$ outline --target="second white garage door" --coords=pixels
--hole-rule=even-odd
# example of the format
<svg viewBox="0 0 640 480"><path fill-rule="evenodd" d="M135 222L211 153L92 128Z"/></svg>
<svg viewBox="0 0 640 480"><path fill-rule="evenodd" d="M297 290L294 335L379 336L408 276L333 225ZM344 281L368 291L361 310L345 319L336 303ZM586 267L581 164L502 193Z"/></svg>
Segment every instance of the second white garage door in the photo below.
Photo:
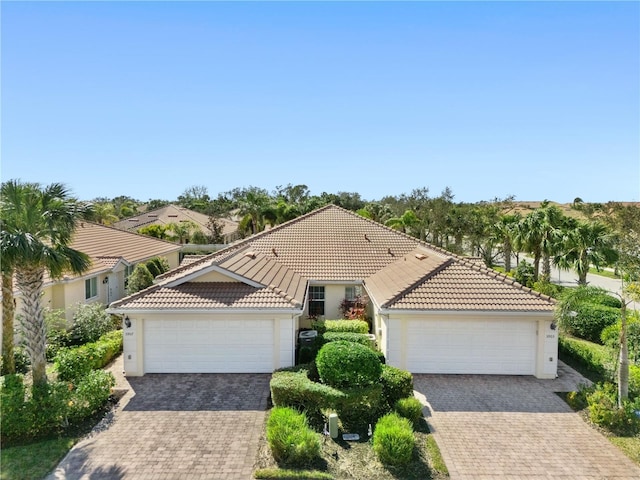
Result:
<svg viewBox="0 0 640 480"><path fill-rule="evenodd" d="M144 373L271 373L274 368L274 337L272 320L217 320L209 319L171 320L147 319L144 325Z"/></svg>
<svg viewBox="0 0 640 480"><path fill-rule="evenodd" d="M417 319L407 321L406 343L407 347L406 362L407 370L416 373L534 375L536 366L537 326L535 321L503 320L447 320Z"/></svg>

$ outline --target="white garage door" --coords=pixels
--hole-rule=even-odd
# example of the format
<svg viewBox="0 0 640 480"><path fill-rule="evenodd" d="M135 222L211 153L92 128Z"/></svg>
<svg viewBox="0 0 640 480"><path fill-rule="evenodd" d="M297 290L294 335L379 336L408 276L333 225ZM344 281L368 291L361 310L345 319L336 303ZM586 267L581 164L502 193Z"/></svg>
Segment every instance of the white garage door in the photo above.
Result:
<svg viewBox="0 0 640 480"><path fill-rule="evenodd" d="M470 374L494 374L533 375L535 372L537 336L536 331L536 322L530 321L504 320L407 320L407 354L406 359L407 369L414 373Z"/></svg>
<svg viewBox="0 0 640 480"><path fill-rule="evenodd" d="M209 319L187 320L159 320L147 319L144 324L144 365L145 373L269 373L273 371L274 345L273 320L217 320Z"/></svg>

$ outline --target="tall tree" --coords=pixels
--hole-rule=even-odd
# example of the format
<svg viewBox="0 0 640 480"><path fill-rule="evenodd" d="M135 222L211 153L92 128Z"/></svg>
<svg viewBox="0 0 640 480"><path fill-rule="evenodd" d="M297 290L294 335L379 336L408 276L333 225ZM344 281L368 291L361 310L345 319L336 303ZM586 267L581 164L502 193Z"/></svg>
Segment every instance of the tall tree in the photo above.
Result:
<svg viewBox="0 0 640 480"><path fill-rule="evenodd" d="M511 258L513 250L513 241L517 226L521 219L521 215L517 214L511 214L501 215L498 221L495 225L495 232L496 236L502 244L502 252L504 259L504 268L507 273L511 271Z"/></svg>
<svg viewBox="0 0 640 480"><path fill-rule="evenodd" d="M90 260L87 255L70 247L77 220L86 216L88 212L86 206L73 199L65 186L56 182L44 188L35 183L25 183L15 180L10 180L2 184L0 191L0 220L2 224L1 238L2 258L8 261L14 266L17 287L23 297L23 327L27 351L30 357L34 385L47 384L45 346L46 333L41 296L45 271L54 279L62 276L66 272L81 273L90 267Z"/></svg>
<svg viewBox="0 0 640 480"><path fill-rule="evenodd" d="M618 256L614 248L614 237L608 228L603 224L597 221L579 221L571 222L572 226L565 232L561 250L554 258L554 263L561 268L574 269L578 275L578 283L586 286L588 273L591 265L598 267L611 264L616 261Z"/></svg>
<svg viewBox="0 0 640 480"><path fill-rule="evenodd" d="M258 233L264 229L264 215L271 202L271 198L265 190L255 187L250 187L244 191L244 195L238 198L239 214L244 217L244 223L250 226L252 234Z"/></svg>
<svg viewBox="0 0 640 480"><path fill-rule="evenodd" d="M2 313L3 317L2 326L2 374L8 374L15 373L14 342L14 329L15 305L13 279L14 271L12 263L3 254L0 264L2 284ZM2 252L6 251L3 245ZM5 238L3 234L2 238L3 242Z"/></svg>

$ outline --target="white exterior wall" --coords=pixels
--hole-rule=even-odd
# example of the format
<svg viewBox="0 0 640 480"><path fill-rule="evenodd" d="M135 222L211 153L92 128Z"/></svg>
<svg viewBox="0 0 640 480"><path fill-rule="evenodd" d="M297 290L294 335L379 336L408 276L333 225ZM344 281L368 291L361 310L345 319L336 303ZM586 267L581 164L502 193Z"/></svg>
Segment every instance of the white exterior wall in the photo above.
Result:
<svg viewBox="0 0 640 480"><path fill-rule="evenodd" d="M126 315L131 322L131 327L127 328L123 320L123 349L124 369L127 376L143 376L147 371L144 364L144 346L145 322L152 320L171 320L182 321L201 320L221 321L246 320L268 322L272 325L273 333L273 343L272 356L270 364L270 370L284 367L293 366L295 359L295 339L296 319L291 315L282 314L276 315L254 314L232 314L210 313L184 314L156 313L142 315L136 314ZM171 351L167 351L167 356L171 357Z"/></svg>
<svg viewBox="0 0 640 480"><path fill-rule="evenodd" d="M445 314L401 315L391 315L388 319L381 315L381 324L382 332L380 346L387 359L387 363L402 369L407 369L407 338L413 334L408 326L411 321L415 321L453 323L457 321L477 321L520 322L531 322L536 334L535 347L535 360L532 366L533 373L537 378L550 379L557 377L558 336L557 329L552 331L553 313L544 316L538 315L493 315L474 312L466 315L458 313Z"/></svg>

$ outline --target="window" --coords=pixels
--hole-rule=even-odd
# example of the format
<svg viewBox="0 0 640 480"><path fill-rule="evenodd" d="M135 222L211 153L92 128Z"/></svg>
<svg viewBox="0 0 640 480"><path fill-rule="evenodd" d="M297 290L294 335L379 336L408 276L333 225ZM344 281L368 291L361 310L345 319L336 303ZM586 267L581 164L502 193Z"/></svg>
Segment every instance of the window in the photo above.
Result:
<svg viewBox="0 0 640 480"><path fill-rule="evenodd" d="M85 280L85 299L90 299L95 297L98 295L97 286L97 277L95 277Z"/></svg>
<svg viewBox="0 0 640 480"><path fill-rule="evenodd" d="M325 286L309 286L309 296L308 315L311 317L316 317L324 315L325 309Z"/></svg>
<svg viewBox="0 0 640 480"><path fill-rule="evenodd" d="M358 297L362 296L362 287L358 285L354 286L349 286L345 287L345 299L350 301L354 301Z"/></svg>

